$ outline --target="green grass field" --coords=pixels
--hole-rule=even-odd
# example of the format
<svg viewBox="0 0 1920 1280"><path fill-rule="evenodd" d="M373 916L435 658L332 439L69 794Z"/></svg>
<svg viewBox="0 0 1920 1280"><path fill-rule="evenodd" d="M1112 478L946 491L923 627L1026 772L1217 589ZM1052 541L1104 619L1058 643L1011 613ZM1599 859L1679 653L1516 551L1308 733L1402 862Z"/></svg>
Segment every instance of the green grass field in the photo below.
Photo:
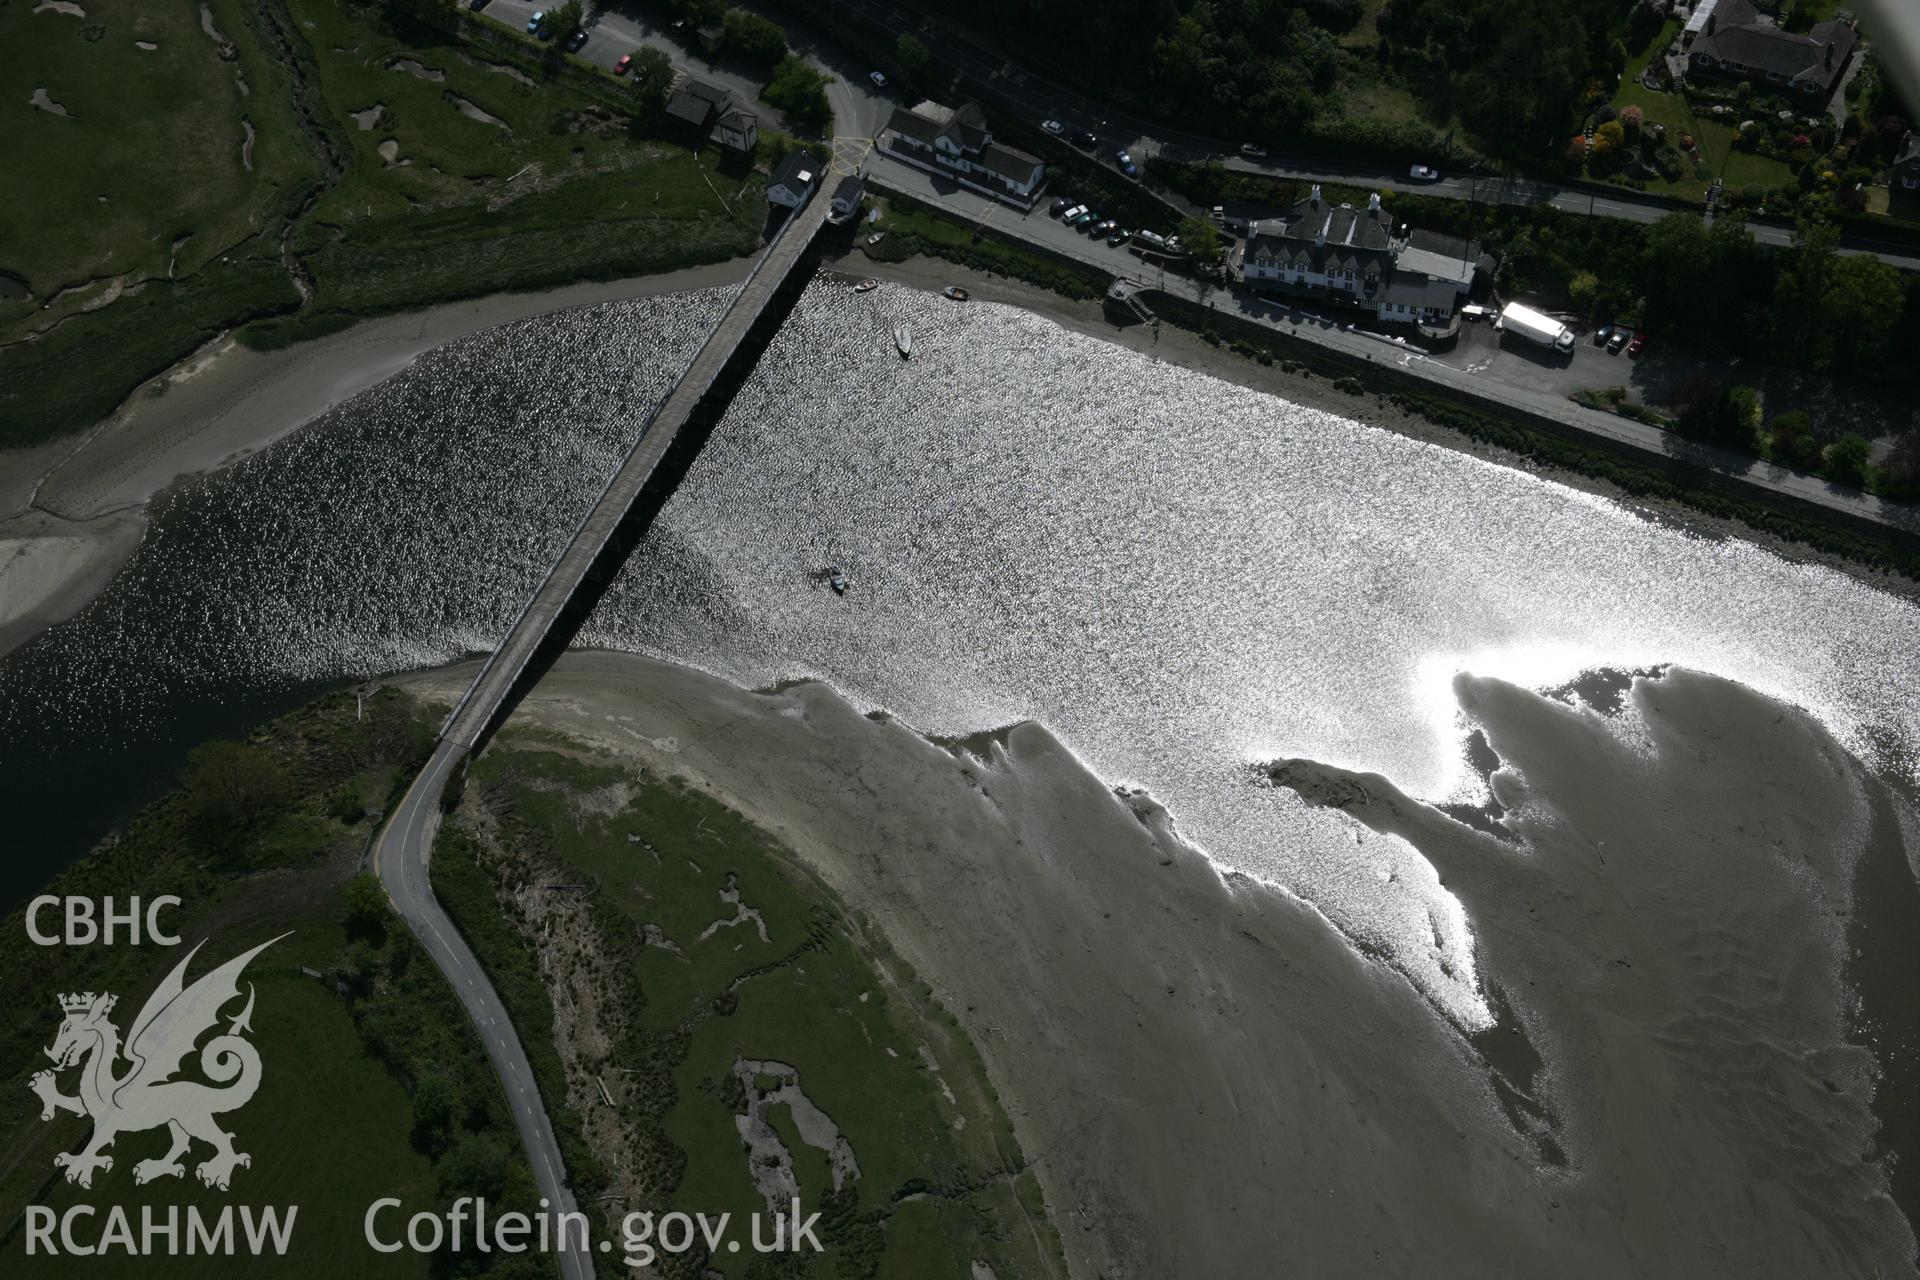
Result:
<svg viewBox="0 0 1920 1280"><path fill-rule="evenodd" d="M317 160L292 119L283 72L263 54L237 0L210 0L215 28L231 40L235 58L225 61L190 0L87 0L84 17L22 3L0 6L0 82L10 86L3 108L11 179L0 187L0 269L27 282L35 301L0 302L0 327L41 326L102 296L112 282L188 277L277 220L299 189L318 175ZM64 117L30 105L29 94L40 89L69 113ZM63 289L75 291L49 311L39 305ZM254 126L255 143L246 149L244 121Z"/></svg>
<svg viewBox="0 0 1920 1280"><path fill-rule="evenodd" d="M31 176L0 189L0 450L36 442L97 422L137 386L224 330L266 347L340 328L352 318L491 292L653 272L752 252L765 216L760 178L636 131L624 110L624 84L509 43L464 43L393 16L382 6L333 0L209 0L213 37L192 0L88 2L84 19L25 4L0 5L0 81L17 86L0 112L13 171ZM59 116L28 102L38 88L70 114ZM289 248L313 287L304 299L286 255Z"/></svg>
<svg viewBox="0 0 1920 1280"><path fill-rule="evenodd" d="M867 924L848 915L827 888L763 832L711 798L669 780L640 777L608 763L509 737L476 766L459 827L495 831L489 841L455 833L455 857L491 861L494 875L518 884L546 869L589 889L596 950L608 959L614 989L600 994L619 1014L595 1071L605 1080L636 1070L643 1077L618 1110L632 1133L661 1135L675 1154L640 1166L642 1182L661 1169L646 1207L736 1216L765 1212L735 1123L747 1104L734 1067L739 1060L781 1063L796 1070L798 1086L851 1143L860 1173L835 1194L827 1154L803 1141L790 1107L774 1101L767 1118L789 1152L804 1205L825 1210L828 1251L807 1274L820 1277L968 1278L976 1260L1003 1277L1064 1276L1057 1239L1010 1126L963 1031ZM521 968L524 943L503 941L489 923L474 944L489 968ZM731 1278L755 1274L750 1254L715 1256L708 1264ZM452 871L444 837L434 861L436 884ZM600 1154L616 1170L627 1158L614 1148ZM722 898L732 884L739 906Z"/></svg>
<svg viewBox="0 0 1920 1280"><path fill-rule="evenodd" d="M413 705L395 694L373 699L360 719L352 695L336 695L282 719L227 755L220 771L192 773L180 788L134 817L89 858L62 875L48 891L89 897L176 894L184 905L165 922L183 937L183 947L38 947L28 941L20 910L0 923L0 1225L8 1277L133 1276L198 1280L203 1277L421 1277L474 1271L474 1260L373 1252L364 1242L361 1219L374 1199L395 1195L413 1210L442 1208L480 1176L495 1187L494 1202L531 1205L536 1194L490 1066L458 1000L409 937L378 912L372 927L347 925L348 885L375 819L365 808L382 804L419 755ZM204 1188L191 1171L209 1150L196 1146L185 1178L135 1186L132 1166L166 1150L165 1130L124 1134L112 1146L113 1165L84 1190L65 1182L52 1157L83 1145L92 1122L64 1114L44 1123L28 1082L61 1024L60 992L112 992L121 999L112 1019L124 1034L149 991L202 938L188 981L249 947L288 931L244 975L256 994L250 1037L262 1061L259 1093L220 1121L252 1164L236 1171L229 1192ZM197 1206L205 1214L230 1203L298 1209L286 1257L25 1257L24 1213L29 1204L61 1211L78 1204L124 1207L138 1223L140 1206ZM445 1081L452 1111L444 1126L425 1134L417 1123L415 1095L428 1077ZM258 803L240 827L211 825L225 800L250 794ZM555 1274L543 1258L483 1272L504 1279ZM499 1159L458 1164L450 1152L489 1145ZM77 1072L61 1073L61 1090L75 1092Z"/></svg>

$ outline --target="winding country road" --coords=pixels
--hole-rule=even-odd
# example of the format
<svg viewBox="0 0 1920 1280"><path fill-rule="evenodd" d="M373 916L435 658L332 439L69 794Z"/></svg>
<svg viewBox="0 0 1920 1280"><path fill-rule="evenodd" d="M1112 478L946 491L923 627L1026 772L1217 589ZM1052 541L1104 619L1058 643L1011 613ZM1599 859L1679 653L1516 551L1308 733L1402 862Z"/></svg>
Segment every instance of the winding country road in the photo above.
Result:
<svg viewBox="0 0 1920 1280"><path fill-rule="evenodd" d="M465 761L465 751L443 741L405 794L374 850L374 867L399 914L454 989L472 1021L503 1088L538 1187L552 1214L577 1212L558 1146L530 1064L504 1007L483 968L431 891L428 866L433 836L438 825L439 802L448 781ZM591 1254L574 1235L558 1256L563 1280L589 1280L595 1274Z"/></svg>

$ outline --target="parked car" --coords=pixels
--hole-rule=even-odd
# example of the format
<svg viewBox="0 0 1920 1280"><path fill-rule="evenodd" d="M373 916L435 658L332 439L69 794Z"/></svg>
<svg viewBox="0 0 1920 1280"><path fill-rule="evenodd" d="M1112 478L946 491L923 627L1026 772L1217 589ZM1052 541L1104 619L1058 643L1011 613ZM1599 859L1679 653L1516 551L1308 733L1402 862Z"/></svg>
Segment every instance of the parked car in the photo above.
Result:
<svg viewBox="0 0 1920 1280"><path fill-rule="evenodd" d="M1630 331L1623 327L1614 329L1607 342L1607 350L1613 354L1617 354L1627 346L1632 335Z"/></svg>
<svg viewBox="0 0 1920 1280"><path fill-rule="evenodd" d="M1460 313L1464 320L1476 322L1487 318L1494 314L1493 309L1477 304L1469 304L1462 306Z"/></svg>
<svg viewBox="0 0 1920 1280"><path fill-rule="evenodd" d="M576 28L574 32L568 36L564 46L568 52L576 52L586 44L589 38L589 33L583 28Z"/></svg>
<svg viewBox="0 0 1920 1280"><path fill-rule="evenodd" d="M1131 239L1132 231L1123 227L1115 227L1108 236L1106 242L1110 247L1118 247L1123 245Z"/></svg>
<svg viewBox="0 0 1920 1280"><path fill-rule="evenodd" d="M1613 334L1613 325L1601 325L1595 331L1592 339L1595 346L1605 346Z"/></svg>
<svg viewBox="0 0 1920 1280"><path fill-rule="evenodd" d="M1087 207L1079 204L1073 204L1061 214L1062 223L1070 224L1076 219L1087 212Z"/></svg>
<svg viewBox="0 0 1920 1280"><path fill-rule="evenodd" d="M1104 238L1118 225L1114 219L1106 219L1092 225L1086 229L1089 238Z"/></svg>
<svg viewBox="0 0 1920 1280"><path fill-rule="evenodd" d="M889 82L887 78L880 70L874 70L869 72L869 79L875 87L881 88L885 88Z"/></svg>
<svg viewBox="0 0 1920 1280"><path fill-rule="evenodd" d="M535 10L526 24L526 31L530 33L538 33L543 25L547 16L545 10Z"/></svg>
<svg viewBox="0 0 1920 1280"><path fill-rule="evenodd" d="M1242 143L1239 149L1241 154L1249 158L1262 159L1268 155L1266 148L1253 142Z"/></svg>
<svg viewBox="0 0 1920 1280"><path fill-rule="evenodd" d="M1424 164L1414 164L1410 170L1410 178L1415 181L1428 182L1437 182L1441 176L1437 170Z"/></svg>
<svg viewBox="0 0 1920 1280"><path fill-rule="evenodd" d="M632 66L632 54L624 54L617 61L613 68L613 73L617 76L625 76Z"/></svg>
<svg viewBox="0 0 1920 1280"><path fill-rule="evenodd" d="M1115 153L1115 162L1124 174L1130 177L1137 176L1138 170L1132 158L1127 150L1121 149Z"/></svg>
<svg viewBox="0 0 1920 1280"><path fill-rule="evenodd" d="M470 11L477 12L486 8L491 0L472 0L470 7Z"/></svg>
<svg viewBox="0 0 1920 1280"><path fill-rule="evenodd" d="M1070 143L1081 150L1092 151L1099 141L1092 132L1082 130L1069 138Z"/></svg>
<svg viewBox="0 0 1920 1280"><path fill-rule="evenodd" d="M1060 218L1074 203L1070 197L1058 197L1050 204L1050 214L1055 218Z"/></svg>
<svg viewBox="0 0 1920 1280"><path fill-rule="evenodd" d="M1647 335L1642 332L1636 332L1627 347L1627 355L1631 358L1639 359L1647 344Z"/></svg>
<svg viewBox="0 0 1920 1280"><path fill-rule="evenodd" d="M1099 215L1094 211L1083 208L1078 215L1068 220L1071 225L1078 229L1099 219Z"/></svg>
<svg viewBox="0 0 1920 1280"><path fill-rule="evenodd" d="M1063 135L1065 127L1062 122L1056 119L1049 119L1042 122L1042 127L1047 133L1057 136Z"/></svg>

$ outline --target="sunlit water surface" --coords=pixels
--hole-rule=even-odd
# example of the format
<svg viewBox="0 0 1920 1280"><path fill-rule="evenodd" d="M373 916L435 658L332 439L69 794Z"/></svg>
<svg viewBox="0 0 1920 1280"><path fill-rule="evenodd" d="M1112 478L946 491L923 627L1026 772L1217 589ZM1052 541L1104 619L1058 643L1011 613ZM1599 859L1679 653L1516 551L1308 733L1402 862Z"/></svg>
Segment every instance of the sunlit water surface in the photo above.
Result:
<svg viewBox="0 0 1920 1280"><path fill-rule="evenodd" d="M802 301L580 640L694 663L746 686L814 675L931 733L954 735L1030 717L1045 722L1110 783L1148 787L1213 859L1300 893L1352 934L1391 949L1409 975L1469 1025L1483 1020L1461 913L1412 849L1249 782L1249 763L1292 754L1386 773L1411 793L1436 799L1474 794L1448 682L1461 669L1547 687L1592 666L1684 665L1729 676L1807 707L1882 767L1911 773L1920 730L1920 611L1837 573L1792 565L1744 543L1694 538L1577 491L1185 371L1001 306L959 305L890 286L860 297L822 281ZM438 664L494 643L728 295L718 292L592 308L512 325L446 348L281 445L175 497L129 568L99 604L0 671L0 725L28 749L58 750L24 727L57 725L68 742L106 723L133 737L173 734L186 706L297 684ZM832 563L853 580L841 598L815 580ZM915 360L898 359L893 324L911 325Z"/></svg>

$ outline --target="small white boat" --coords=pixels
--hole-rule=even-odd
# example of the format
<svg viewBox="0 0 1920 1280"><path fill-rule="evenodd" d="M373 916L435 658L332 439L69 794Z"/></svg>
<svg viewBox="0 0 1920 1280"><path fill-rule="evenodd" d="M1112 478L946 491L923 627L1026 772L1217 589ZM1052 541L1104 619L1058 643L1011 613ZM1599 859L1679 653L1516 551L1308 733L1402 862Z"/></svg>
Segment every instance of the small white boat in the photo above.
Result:
<svg viewBox="0 0 1920 1280"><path fill-rule="evenodd" d="M836 595L844 595L848 589L849 583L846 577L836 568L829 571L828 584Z"/></svg>
<svg viewBox="0 0 1920 1280"><path fill-rule="evenodd" d="M878 281L872 278L867 278L861 280L853 286L854 293L864 293L872 290L877 287Z"/></svg>
<svg viewBox="0 0 1920 1280"><path fill-rule="evenodd" d="M953 301L968 301L970 296L966 289L956 286L948 286L942 291L943 297Z"/></svg>
<svg viewBox="0 0 1920 1280"><path fill-rule="evenodd" d="M912 345L910 330L904 325L898 325L893 332L894 344L903 359L910 358Z"/></svg>

